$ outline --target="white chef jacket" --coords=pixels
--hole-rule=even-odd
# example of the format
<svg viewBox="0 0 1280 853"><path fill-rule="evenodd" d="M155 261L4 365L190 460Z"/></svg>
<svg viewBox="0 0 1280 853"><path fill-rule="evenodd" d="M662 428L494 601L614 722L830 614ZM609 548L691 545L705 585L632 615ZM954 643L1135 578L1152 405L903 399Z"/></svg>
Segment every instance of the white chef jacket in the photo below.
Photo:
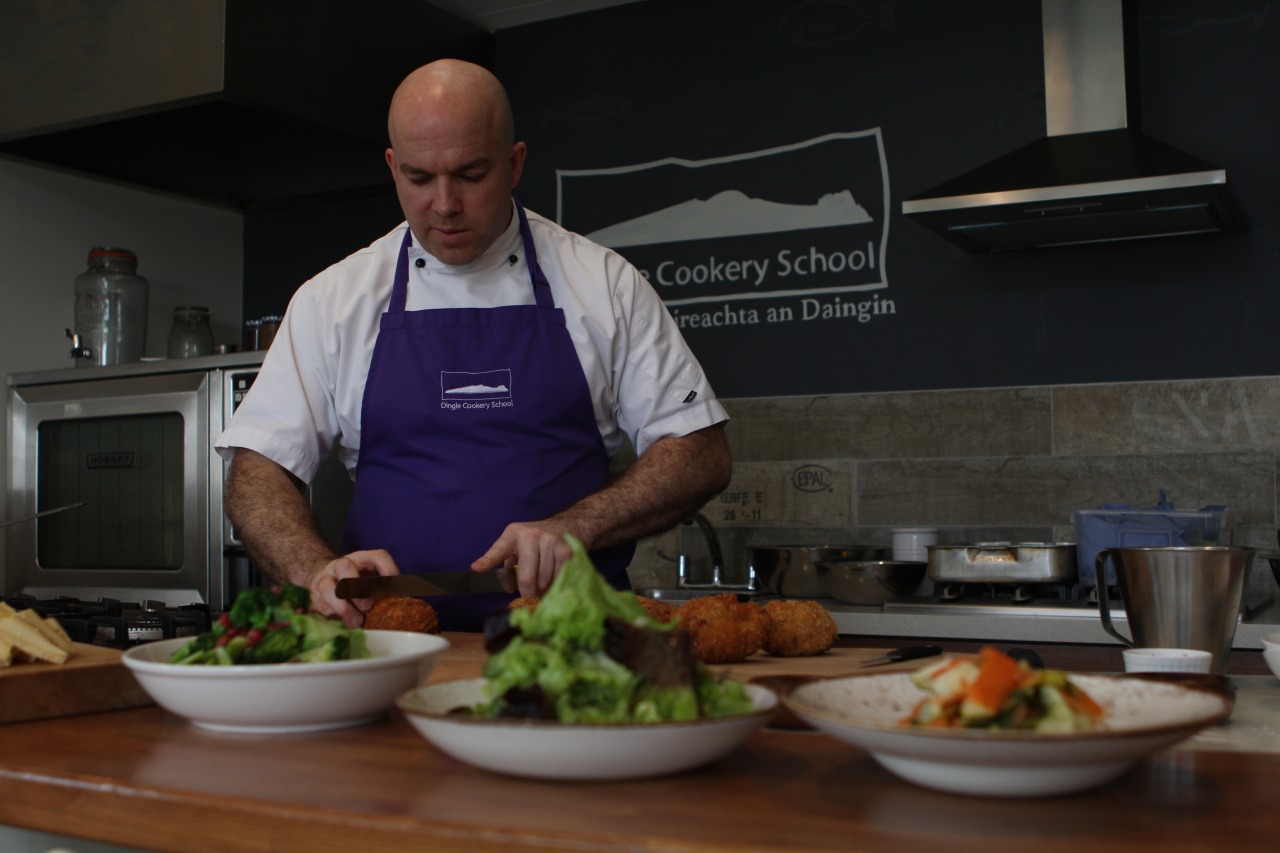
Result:
<svg viewBox="0 0 1280 853"><path fill-rule="evenodd" d="M333 446L354 478L359 453L364 389L381 318L389 302L397 256L408 223L402 225L303 284L293 297L256 380L215 447L228 460L237 446L256 450L308 483ZM628 436L639 454L659 438L684 435L729 419L658 295L636 269L616 253L527 210L539 263L548 278L556 307L564 311L567 327L591 391L596 420L607 453L614 454ZM425 251L414 238L408 252L407 310L534 304L534 298L514 206L510 225L482 257L467 265L446 266Z"/></svg>

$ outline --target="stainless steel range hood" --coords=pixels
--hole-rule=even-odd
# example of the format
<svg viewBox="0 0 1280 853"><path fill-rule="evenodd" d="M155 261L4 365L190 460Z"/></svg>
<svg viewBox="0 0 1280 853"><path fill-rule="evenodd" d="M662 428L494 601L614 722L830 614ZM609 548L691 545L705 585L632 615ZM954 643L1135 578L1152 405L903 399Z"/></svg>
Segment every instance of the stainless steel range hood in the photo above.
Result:
<svg viewBox="0 0 1280 853"><path fill-rule="evenodd" d="M966 249L977 252L1240 230L1247 224L1228 184L1226 170L1142 134L1132 124L1125 84L1134 92L1132 76L1126 74L1126 12L1121 0L1042 0L1047 126L1048 136L903 202L903 212Z"/></svg>
<svg viewBox="0 0 1280 853"><path fill-rule="evenodd" d="M140 4L133 0L96 0L90 3L23 3L6 6L0 34L0 154L246 209L390 189L384 158L386 109L395 86L412 68L443 55L464 58L492 67L492 35L421 0L170 0Z"/></svg>

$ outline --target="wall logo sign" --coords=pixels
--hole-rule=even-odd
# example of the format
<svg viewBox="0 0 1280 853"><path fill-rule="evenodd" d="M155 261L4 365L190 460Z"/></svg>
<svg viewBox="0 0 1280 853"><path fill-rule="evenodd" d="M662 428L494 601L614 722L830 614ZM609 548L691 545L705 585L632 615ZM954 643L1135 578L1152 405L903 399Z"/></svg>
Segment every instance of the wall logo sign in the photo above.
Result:
<svg viewBox="0 0 1280 853"><path fill-rule="evenodd" d="M621 253L645 274L683 329L841 319L862 322L895 312L893 302L878 292L888 288L885 260L888 237L889 184L880 128L830 134L791 145L705 160L666 159L637 165L589 170L557 170L557 222Z"/></svg>
<svg viewBox="0 0 1280 853"><path fill-rule="evenodd" d="M834 490L834 474L832 470L824 466L813 464L807 464L794 469L791 474L791 481L794 488L799 491L806 492L825 492Z"/></svg>

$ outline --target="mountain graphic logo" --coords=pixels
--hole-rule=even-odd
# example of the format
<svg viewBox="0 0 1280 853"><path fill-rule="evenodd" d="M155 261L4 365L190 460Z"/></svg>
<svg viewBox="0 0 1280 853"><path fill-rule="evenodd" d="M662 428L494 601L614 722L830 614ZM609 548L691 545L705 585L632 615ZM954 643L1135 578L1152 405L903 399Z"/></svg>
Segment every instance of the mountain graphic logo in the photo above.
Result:
<svg viewBox="0 0 1280 853"><path fill-rule="evenodd" d="M511 399L512 378L510 369L496 369L482 372L458 371L441 371L442 400L462 401Z"/></svg>

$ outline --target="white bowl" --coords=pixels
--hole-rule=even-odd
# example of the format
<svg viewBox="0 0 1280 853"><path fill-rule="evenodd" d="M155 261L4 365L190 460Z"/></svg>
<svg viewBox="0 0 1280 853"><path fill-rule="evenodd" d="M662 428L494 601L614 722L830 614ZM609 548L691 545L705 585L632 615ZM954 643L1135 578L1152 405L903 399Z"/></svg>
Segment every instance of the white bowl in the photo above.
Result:
<svg viewBox="0 0 1280 853"><path fill-rule="evenodd" d="M365 630L370 658L324 662L218 666L168 664L168 658L191 638L164 640L138 645L125 652L122 659L142 687L163 708L209 730L247 734L272 734L314 731L358 725L376 719L390 709L399 695L427 680L449 642L440 636L398 631Z"/></svg>
<svg viewBox="0 0 1280 853"><path fill-rule="evenodd" d="M1209 673L1212 665L1212 653L1202 650L1173 648L1133 648L1122 651L1126 672L1166 672Z"/></svg>
<svg viewBox="0 0 1280 853"><path fill-rule="evenodd" d="M1105 728L1086 734L1039 734L1035 732L921 728L901 724L924 694L910 681L909 672L822 680L798 687L781 700L791 711L814 727L865 750L887 770L915 784L952 793L980 796L1023 797L1058 795L1100 785L1121 774L1143 756L1187 738L1200 729L1226 719L1232 708L1228 697L1205 689L1144 677L1071 675L1071 679L1106 709Z"/></svg>
<svg viewBox="0 0 1280 853"><path fill-rule="evenodd" d="M1265 661L1272 672L1278 678L1280 678L1280 633L1273 633L1264 636L1261 638L1263 645L1263 656Z"/></svg>
<svg viewBox="0 0 1280 853"><path fill-rule="evenodd" d="M715 761L733 751L765 724L776 708L777 698L770 690L754 685L744 686L754 709L745 715L683 723L677 722L618 725L573 725L529 719L478 719L448 714L452 709L472 707L485 700L482 678L443 682L409 691L396 702L415 728L441 751L465 763L498 773L533 778L563 780L608 780L644 778L684 771Z"/></svg>

